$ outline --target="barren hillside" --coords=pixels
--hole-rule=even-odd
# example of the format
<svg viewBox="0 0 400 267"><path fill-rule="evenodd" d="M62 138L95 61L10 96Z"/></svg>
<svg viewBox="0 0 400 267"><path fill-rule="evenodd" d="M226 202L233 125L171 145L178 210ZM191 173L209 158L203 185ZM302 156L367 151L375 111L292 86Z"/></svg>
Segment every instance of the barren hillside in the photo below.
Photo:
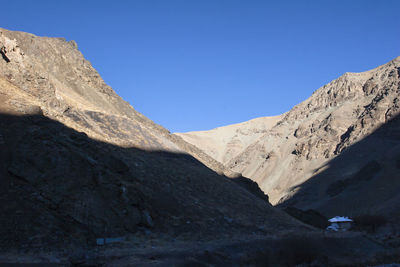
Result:
<svg viewBox="0 0 400 267"><path fill-rule="evenodd" d="M93 245L98 237L116 237L131 234L142 240L140 235L150 231L157 238L162 235L170 239L178 237L194 240L255 233L263 234L285 228L289 229L306 228L282 212L273 208L254 184L238 182L216 173L182 150L187 150L212 165L214 160L207 161L207 156L180 138L169 134L167 130L148 119L136 111L107 86L92 66L82 55L73 41L68 42L61 38L38 37L31 34L0 29L0 120L1 230L0 245L2 250L18 248L44 248L81 247Z"/></svg>
<svg viewBox="0 0 400 267"><path fill-rule="evenodd" d="M254 180L269 196L273 204L286 201L296 194L303 187L307 186L309 181L331 166L332 160L341 156L345 150L365 139L362 152L355 149L338 168L331 168L329 179L324 181L324 187L332 182L355 183L352 187L354 192L361 193L356 190L358 182L351 179L359 174L366 177L365 170L369 164L375 165L362 187L364 196L370 196L371 200L368 205L356 204L351 213L361 212L361 207L375 207L388 205L382 203L381 193L376 189L377 183L392 187L393 191L388 191L384 201L393 201L398 198L398 182L399 172L391 162L395 161L400 141L398 137L398 123L395 119L399 113L400 56L390 62L375 69L361 73L347 73L315 91L311 97L280 117L280 121L260 135L253 135L254 139L235 156L226 152L224 145L234 139L231 134L215 134L215 130L203 132L198 137L189 133L185 139L194 144L225 164L230 169ZM318 192L307 190L308 194L303 193L300 202L300 195L291 203L301 207L314 207L331 214L345 208L341 203L327 212L321 203L329 200L332 206L340 194L331 197L323 186ZM385 135L379 134L380 138L366 138L382 126L386 126ZM209 143L205 142L204 136L218 136L218 144L213 146L213 140ZM341 196L343 203L351 198ZM347 190L343 190L343 195L348 195ZM217 152L211 152L213 147Z"/></svg>
<svg viewBox="0 0 400 267"><path fill-rule="evenodd" d="M206 153L221 163L225 164L242 152L249 145L262 136L275 125L284 115L272 117L263 117L254 119L241 123L216 128L212 130L183 133L174 133L181 137L186 141L202 149Z"/></svg>

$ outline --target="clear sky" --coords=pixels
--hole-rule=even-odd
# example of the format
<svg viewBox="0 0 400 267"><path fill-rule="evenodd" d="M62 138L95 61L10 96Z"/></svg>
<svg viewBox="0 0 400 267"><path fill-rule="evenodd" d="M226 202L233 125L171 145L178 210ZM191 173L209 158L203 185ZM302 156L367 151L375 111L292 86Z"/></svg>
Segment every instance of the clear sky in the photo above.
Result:
<svg viewBox="0 0 400 267"><path fill-rule="evenodd" d="M364 71L385 63L400 55L400 0L379 0L314 1L196 0L87 1L35 0L4 1L1 8L0 28L30 32L40 36L64 37L68 40L75 40L83 54L99 72L108 84L137 110L173 132L211 129L220 126L245 121L256 117L276 115L287 111L292 107L310 96L315 90L346 72L357 72Z"/></svg>

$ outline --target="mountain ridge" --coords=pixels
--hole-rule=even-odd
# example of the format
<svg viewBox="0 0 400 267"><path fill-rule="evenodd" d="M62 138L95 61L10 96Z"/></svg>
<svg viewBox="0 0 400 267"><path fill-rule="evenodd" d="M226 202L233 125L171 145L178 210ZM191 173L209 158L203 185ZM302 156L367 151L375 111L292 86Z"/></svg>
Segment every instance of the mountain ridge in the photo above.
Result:
<svg viewBox="0 0 400 267"><path fill-rule="evenodd" d="M226 126L218 127L208 131L199 131L183 133L173 133L176 135L181 137L186 141L202 149L206 153L223 164L226 164L229 159L235 156L237 156L240 151L245 149L250 143L254 139L260 136L269 129L281 119L283 115L277 115L279 116L265 117L260 117L241 123L234 124ZM247 124L251 127L246 128Z"/></svg>
<svg viewBox="0 0 400 267"><path fill-rule="evenodd" d="M77 49L76 43L60 38L37 37L31 34L0 29L0 155L1 211L3 215L1 222L0 250L37 246L44 249L65 247L73 249L95 245L96 238L103 237L133 236L139 240L147 240L145 233L150 232L157 238L164 236L192 240L211 239L224 235L268 234L277 224L292 229L311 230L270 205L267 199L254 183L229 178L223 175L225 167L194 147L139 113L112 90ZM197 155L200 161L188 154ZM215 171L206 166L211 165Z"/></svg>
<svg viewBox="0 0 400 267"><path fill-rule="evenodd" d="M4 48L2 53L3 57L8 57L12 60L3 71L3 75L10 82L20 87L38 101L45 115L60 121L75 129L85 128L90 137L122 146L134 146L151 150L161 148L182 153L189 153L219 173L234 177L238 176L195 147L176 136L170 134L168 130L152 121L138 112L112 90L77 49L75 41L67 41L63 38L38 37L32 34L10 31L0 28L1 40ZM97 127L97 120L107 120L116 127L112 130ZM138 136L145 136L148 138L134 139ZM48 51L54 52L48 55Z"/></svg>
<svg viewBox="0 0 400 267"><path fill-rule="evenodd" d="M371 70L360 73L352 73L348 72L313 92L309 98L295 106L289 111L282 115L282 119L261 136L257 138L236 156L225 162L225 166L257 182L261 188L269 195L272 203L277 204L295 194L292 190L314 176L328 162L339 155L347 148L358 142L399 114L399 97L400 57L397 57L387 63Z"/></svg>

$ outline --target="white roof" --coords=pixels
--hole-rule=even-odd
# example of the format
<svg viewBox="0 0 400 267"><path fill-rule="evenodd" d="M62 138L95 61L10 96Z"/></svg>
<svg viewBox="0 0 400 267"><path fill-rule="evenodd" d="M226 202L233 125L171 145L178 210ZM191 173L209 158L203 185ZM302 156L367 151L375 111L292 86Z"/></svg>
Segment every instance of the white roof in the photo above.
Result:
<svg viewBox="0 0 400 267"><path fill-rule="evenodd" d="M330 219L329 218L329 222L349 222L354 221L350 219L347 217L337 216L335 217L334 217Z"/></svg>

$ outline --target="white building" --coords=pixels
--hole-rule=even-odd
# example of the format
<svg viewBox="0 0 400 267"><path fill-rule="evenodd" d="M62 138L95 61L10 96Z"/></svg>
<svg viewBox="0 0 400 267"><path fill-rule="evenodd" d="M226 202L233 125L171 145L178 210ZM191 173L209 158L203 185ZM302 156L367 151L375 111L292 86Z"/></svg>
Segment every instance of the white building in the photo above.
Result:
<svg viewBox="0 0 400 267"><path fill-rule="evenodd" d="M326 230L337 231L346 231L351 228L351 224L353 220L347 217L337 216L327 220L332 224L326 228L328 229Z"/></svg>

